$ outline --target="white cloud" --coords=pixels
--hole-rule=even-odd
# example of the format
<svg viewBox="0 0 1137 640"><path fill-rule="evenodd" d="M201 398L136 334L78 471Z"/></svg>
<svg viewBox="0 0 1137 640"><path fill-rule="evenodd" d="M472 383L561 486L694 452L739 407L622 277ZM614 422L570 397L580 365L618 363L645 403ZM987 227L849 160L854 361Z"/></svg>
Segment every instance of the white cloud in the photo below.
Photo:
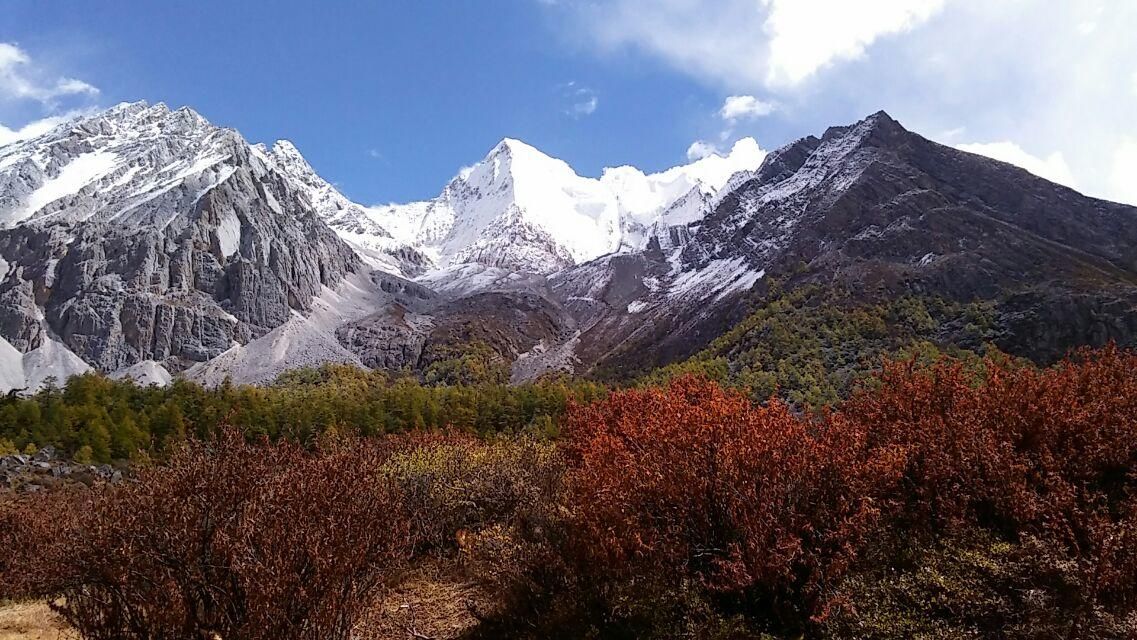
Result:
<svg viewBox="0 0 1137 640"><path fill-rule="evenodd" d="M1113 165L1110 177L1110 187L1109 196L1115 200L1137 206L1137 138L1125 137L1117 147L1113 155Z"/></svg>
<svg viewBox="0 0 1137 640"><path fill-rule="evenodd" d="M792 85L800 83L821 69L838 61L860 58L874 41L883 36L905 32L926 21L943 8L945 0L862 0L855 2L844 0L772 0L770 13L763 27L769 36L769 55L766 82L772 85Z"/></svg>
<svg viewBox="0 0 1137 640"><path fill-rule="evenodd" d="M1039 157L1031 154L1015 143L1006 141L990 143L974 143L957 145L958 149L992 158L1015 165L1045 179L1073 188L1078 188L1077 183L1062 153L1054 152L1045 157Z"/></svg>
<svg viewBox="0 0 1137 640"><path fill-rule="evenodd" d="M569 105L563 110L566 115L575 118L579 118L591 115L597 110L599 103L597 94L590 88L578 85L577 81L571 81L560 86L564 99Z"/></svg>
<svg viewBox="0 0 1137 640"><path fill-rule="evenodd" d="M1091 35L1097 30L1099 22L1104 12L1104 8L1100 5L1094 6L1087 1L1086 6L1087 11L1077 25L1077 31L1080 35L1085 36Z"/></svg>
<svg viewBox="0 0 1137 640"><path fill-rule="evenodd" d="M56 126L70 119L76 114L70 113L64 115L52 116L31 122L17 129L11 129L0 123L0 146L14 142L34 137L45 133Z"/></svg>
<svg viewBox="0 0 1137 640"><path fill-rule="evenodd" d="M590 115L594 113L598 106L598 98L594 95L590 95L577 102L570 108L571 114L578 117Z"/></svg>
<svg viewBox="0 0 1137 640"><path fill-rule="evenodd" d="M89 83L73 78L54 75L35 64L26 52L13 43L0 42L0 100L31 100L53 109L58 99L70 96L96 96L100 91Z"/></svg>
<svg viewBox="0 0 1137 640"><path fill-rule="evenodd" d="M754 95L778 104L777 116L763 121L763 140L786 142L835 124L847 124L883 107L915 131L955 143L966 141L1019 141L1033 150L1047 150L1033 162L1017 157L1018 162L1059 181L1076 182L1086 194L1115 198L1137 179L1125 177L1124 153L1114 153L1123 137L1137 132L1137 37L1137 3L1102 0L1010 0L987 2L945 0L718 0L713 4L698 0L582 0L560 3L554 10L576 18L582 49L602 55L628 51L650 57L724 95ZM706 131L691 136L725 145L727 140ZM728 140L743 123L727 121Z"/></svg>
<svg viewBox="0 0 1137 640"><path fill-rule="evenodd" d="M768 115L774 111L775 107L774 103L761 100L751 95L736 95L727 97L719 113L724 120L733 121L748 118L755 118Z"/></svg>
<svg viewBox="0 0 1137 640"><path fill-rule="evenodd" d="M691 144L687 150L686 154L689 161L695 161L716 155L721 155L719 148L713 143L702 140L697 140Z"/></svg>
<svg viewBox="0 0 1137 640"><path fill-rule="evenodd" d="M603 3L581 3L574 6L583 18L588 36L607 48L629 46L659 57L680 70L729 87L794 86L834 62L861 57L878 38L912 29L940 11L946 0L717 0L712 8L701 0L614 0Z"/></svg>

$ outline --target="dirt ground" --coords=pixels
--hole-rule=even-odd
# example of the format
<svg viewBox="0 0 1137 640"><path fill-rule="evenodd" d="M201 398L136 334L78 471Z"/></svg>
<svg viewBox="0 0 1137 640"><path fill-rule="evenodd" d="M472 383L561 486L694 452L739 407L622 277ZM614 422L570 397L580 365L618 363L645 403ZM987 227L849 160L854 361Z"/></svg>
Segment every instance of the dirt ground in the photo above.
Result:
<svg viewBox="0 0 1137 640"><path fill-rule="evenodd" d="M472 630L479 623L470 610L484 610L487 605L485 595L475 586L444 570L429 566L420 569L415 575L383 595L378 603L356 628L357 637L368 640L453 640Z"/></svg>
<svg viewBox="0 0 1137 640"><path fill-rule="evenodd" d="M0 605L0 640L59 640L76 638L49 608L45 602Z"/></svg>
<svg viewBox="0 0 1137 640"><path fill-rule="evenodd" d="M478 603L482 596L474 586L449 576L427 572L403 583L386 593L356 629L356 636L365 640L446 640L458 638L478 624L468 605ZM77 636L61 622L44 602L0 604L0 640L77 640Z"/></svg>

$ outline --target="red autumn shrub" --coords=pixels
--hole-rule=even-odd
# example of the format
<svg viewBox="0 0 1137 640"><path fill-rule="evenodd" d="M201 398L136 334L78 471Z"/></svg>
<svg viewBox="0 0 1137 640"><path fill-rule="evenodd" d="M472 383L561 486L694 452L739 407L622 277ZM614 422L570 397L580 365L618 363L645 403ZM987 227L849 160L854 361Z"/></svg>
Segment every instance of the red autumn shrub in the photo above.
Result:
<svg viewBox="0 0 1137 640"><path fill-rule="evenodd" d="M692 578L717 592L762 600L790 624L803 606L812 615L822 611L826 589L844 574L862 542L880 526L881 506L894 491L905 462L904 448L872 446L859 424L836 416L816 422L796 416L783 404L773 400L768 407L755 407L745 396L700 379L685 376L663 389L620 391L601 402L573 411L566 427L574 466L568 481L581 570L619 581L665 579L674 584Z"/></svg>
<svg viewBox="0 0 1137 640"><path fill-rule="evenodd" d="M739 604L753 616L778 618L783 625L808 624L800 614L822 618L831 604L856 604L833 598L835 585L862 561L902 556L900 547L914 540L933 540L946 532L988 530L1008 541L1037 540L1055 555L1046 561L1078 573L1070 618L1075 629L1105 608L1125 617L1137 601L1137 355L1112 348L1081 352L1055 368L1041 369L988 357L978 369L947 361L928 367L909 362L887 362L877 381L834 412L820 417L797 416L776 400L760 408L739 394L694 378L681 379L667 388L620 392L599 403L572 411L566 426L570 453L571 566L600 584L645 584L662 580L671 591L691 579Z"/></svg>
<svg viewBox="0 0 1137 640"><path fill-rule="evenodd" d="M136 482L103 491L67 533L66 554L44 559L58 570L59 613L87 639L133 638L212 637L254 639L309 639L346 638L388 571L408 559L414 542L396 490L381 468L388 454L383 444L353 441L313 453L291 444L250 444L231 432L214 442L189 444L164 466L141 470Z"/></svg>
<svg viewBox="0 0 1137 640"><path fill-rule="evenodd" d="M1016 365L997 359L987 359L981 376L949 362L922 369L910 363L887 363L875 389L857 395L841 409L845 418L862 424L872 446L903 447L908 453L901 507L895 514L899 526L934 532L945 526L975 524L999 530L1012 536L1027 534L1064 545L1073 561L1081 564L1091 587L1116 602L1134 603L1137 571L1137 355L1111 347L1095 351L1084 350L1049 370Z"/></svg>

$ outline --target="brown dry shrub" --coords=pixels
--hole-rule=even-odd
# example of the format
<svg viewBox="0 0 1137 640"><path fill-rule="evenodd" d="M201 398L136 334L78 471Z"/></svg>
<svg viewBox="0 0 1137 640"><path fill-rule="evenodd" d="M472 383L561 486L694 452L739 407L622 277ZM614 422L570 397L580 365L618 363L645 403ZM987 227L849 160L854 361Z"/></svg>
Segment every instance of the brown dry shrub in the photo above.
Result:
<svg viewBox="0 0 1137 640"><path fill-rule="evenodd" d="M53 596L68 579L68 567L58 561L68 556L72 539L81 515L88 509L95 490L79 486L71 486L61 490L35 494L13 494L0 495L0 601L11 600L18 601Z"/></svg>
<svg viewBox="0 0 1137 640"><path fill-rule="evenodd" d="M53 587L63 599L57 610L86 638L179 638L308 639L347 638L357 616L379 588L386 573L409 558L414 540L396 488L380 470L389 452L383 444L353 441L312 453L292 444L249 443L230 431L212 442L187 444L164 466L141 470L135 483L106 490L94 498L67 533L66 549L46 559L60 578Z"/></svg>
<svg viewBox="0 0 1137 640"><path fill-rule="evenodd" d="M877 545L859 571L842 583L838 597L848 603L822 625L822 635L827 638L857 640L942 640L950 638L998 637L1013 640L1044 638L1137 638L1137 613L1093 605L1094 589L1076 562L1070 562L1068 551L1057 544L1026 535L1019 542L1009 542L979 528L954 530L934 540L909 540L890 545ZM1081 620L1071 613L1088 612Z"/></svg>
<svg viewBox="0 0 1137 640"><path fill-rule="evenodd" d="M548 595L567 591L562 579L567 576L559 553L566 533L562 503L565 460L560 448L552 442L525 436L514 439L495 438L487 441L464 435L413 435L400 441L399 451L390 457L384 469L396 482L423 546L419 551L455 557L462 573L471 577L485 590L495 594L496 604L471 604L473 614L484 620L493 620L482 627L503 633L522 617L534 616L538 609L537 601Z"/></svg>

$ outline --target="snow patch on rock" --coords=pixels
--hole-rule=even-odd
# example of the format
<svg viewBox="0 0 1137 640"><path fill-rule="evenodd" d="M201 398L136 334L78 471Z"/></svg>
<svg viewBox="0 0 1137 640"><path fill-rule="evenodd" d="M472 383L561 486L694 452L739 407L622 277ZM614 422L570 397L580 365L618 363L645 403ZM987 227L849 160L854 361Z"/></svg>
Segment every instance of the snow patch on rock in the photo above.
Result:
<svg viewBox="0 0 1137 640"><path fill-rule="evenodd" d="M668 295L673 298L688 298L707 299L713 297L717 301L734 292L749 290L755 283L765 275L764 270L755 270L748 265L743 257L727 259L715 259L702 268L684 272L677 275L671 284Z"/></svg>

